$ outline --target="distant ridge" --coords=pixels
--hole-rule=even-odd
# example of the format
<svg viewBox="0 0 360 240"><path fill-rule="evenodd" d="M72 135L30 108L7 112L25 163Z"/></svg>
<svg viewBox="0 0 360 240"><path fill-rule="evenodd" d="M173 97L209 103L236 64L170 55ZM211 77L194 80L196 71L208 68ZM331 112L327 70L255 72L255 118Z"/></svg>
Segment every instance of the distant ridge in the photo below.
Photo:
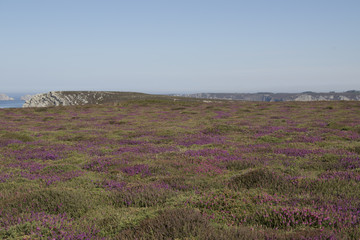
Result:
<svg viewBox="0 0 360 240"><path fill-rule="evenodd" d="M51 92L39 94L33 96L24 103L23 107L40 107L63 106L77 105L96 104L117 103L123 101L130 100L153 99L161 99L178 100L182 99L186 101L190 99L178 97L176 98L170 96L162 95L155 95L142 93L132 92L105 91L104 91L51 91Z"/></svg>
<svg viewBox="0 0 360 240"><path fill-rule="evenodd" d="M360 101L360 91L351 90L344 92L335 92L321 93L313 92L309 91L300 93L272 93L268 92L250 93L208 93L186 94L181 94L179 95L173 94L173 96L178 96L195 98L212 99L232 100L253 101L277 102L286 101L342 101Z"/></svg>
<svg viewBox="0 0 360 240"><path fill-rule="evenodd" d="M208 93L186 94L157 95L134 92L101 91L54 91L35 95L26 101L23 107L40 107L63 106L77 105L96 104L117 103L123 101L130 100L153 99L184 100L208 99L221 100L257 101L273 102L288 101L360 101L360 91L351 90L351 91L342 92L338 93L334 92L324 93L309 92L297 93L271 93L267 92L251 93Z"/></svg>

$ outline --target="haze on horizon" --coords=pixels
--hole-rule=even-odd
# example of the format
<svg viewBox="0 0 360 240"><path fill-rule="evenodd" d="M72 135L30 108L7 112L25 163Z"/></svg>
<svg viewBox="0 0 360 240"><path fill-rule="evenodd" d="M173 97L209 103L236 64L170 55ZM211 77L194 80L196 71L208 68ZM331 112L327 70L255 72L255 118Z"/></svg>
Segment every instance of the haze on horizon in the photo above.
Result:
<svg viewBox="0 0 360 240"><path fill-rule="evenodd" d="M314 91L318 92L360 90L360 0L343 0L291 1L281 0L229 1L201 0L167 1L163 0L145 1L108 1L80 0L47 1L43 0L23 1L1 0L0 5L0 93L29 92L33 93L57 90L97 90L130 91L153 93L236 92L293 92Z"/></svg>

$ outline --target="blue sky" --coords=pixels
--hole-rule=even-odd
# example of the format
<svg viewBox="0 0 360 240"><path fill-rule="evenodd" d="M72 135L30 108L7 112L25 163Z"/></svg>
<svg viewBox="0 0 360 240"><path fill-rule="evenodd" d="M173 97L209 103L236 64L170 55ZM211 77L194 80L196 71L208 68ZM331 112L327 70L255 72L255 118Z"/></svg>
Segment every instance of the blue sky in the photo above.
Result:
<svg viewBox="0 0 360 240"><path fill-rule="evenodd" d="M322 91L341 91L360 88L360 1L342 0L255 0L241 1L219 0L137 1L63 0L59 1L37 0L0 0L0 92L45 92L53 90L109 90L157 93L196 92L258 92L262 91L283 92Z"/></svg>

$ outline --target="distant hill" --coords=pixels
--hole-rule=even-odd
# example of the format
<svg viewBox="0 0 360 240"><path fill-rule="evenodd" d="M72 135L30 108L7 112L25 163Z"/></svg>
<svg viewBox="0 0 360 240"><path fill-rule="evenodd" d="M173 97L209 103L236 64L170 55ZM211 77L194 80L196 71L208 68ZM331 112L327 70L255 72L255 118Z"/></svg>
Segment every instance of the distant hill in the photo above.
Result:
<svg viewBox="0 0 360 240"><path fill-rule="evenodd" d="M173 96L179 96L195 98L212 99L240 100L245 101L264 101L268 102L291 101L324 101L345 100L349 100L360 101L360 91L350 90L351 91L341 92L318 93L307 91L309 92L295 93L272 93L268 92L250 93L208 93L186 94L181 94L179 95L173 94Z"/></svg>
<svg viewBox="0 0 360 240"><path fill-rule="evenodd" d="M324 93L307 92L299 93L270 93L266 92L258 93L209 93L187 94L157 95L133 92L101 91L56 91L34 95L26 101L23 107L39 107L62 106L76 105L95 104L118 103L118 102L130 100L155 99L182 100L182 101L206 99L221 100L259 101L273 102L286 101L318 101L351 100L360 101L360 91L350 91L339 93L334 92Z"/></svg>
<svg viewBox="0 0 360 240"><path fill-rule="evenodd" d="M35 95L26 101L23 107L41 107L62 106L77 105L96 104L117 103L123 101L130 100L153 99L160 99L179 100L181 99L186 101L190 100L187 98L175 97L163 95L155 95L142 93L132 92L101 91L54 91L52 92L44 93Z"/></svg>
<svg viewBox="0 0 360 240"><path fill-rule="evenodd" d="M9 101L14 100L14 98L10 97L5 94L0 94L0 100L4 100Z"/></svg>

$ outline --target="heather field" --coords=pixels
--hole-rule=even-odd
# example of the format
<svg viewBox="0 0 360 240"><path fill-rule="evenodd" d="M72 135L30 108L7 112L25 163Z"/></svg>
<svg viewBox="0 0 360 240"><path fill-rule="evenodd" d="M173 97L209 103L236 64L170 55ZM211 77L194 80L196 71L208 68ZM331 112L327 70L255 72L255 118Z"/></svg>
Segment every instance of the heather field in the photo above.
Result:
<svg viewBox="0 0 360 240"><path fill-rule="evenodd" d="M360 239L360 102L285 102L277 103L255 102L219 102L148 100L135 100L112 105L14 109L0 109L0 239L353 239Z"/></svg>

